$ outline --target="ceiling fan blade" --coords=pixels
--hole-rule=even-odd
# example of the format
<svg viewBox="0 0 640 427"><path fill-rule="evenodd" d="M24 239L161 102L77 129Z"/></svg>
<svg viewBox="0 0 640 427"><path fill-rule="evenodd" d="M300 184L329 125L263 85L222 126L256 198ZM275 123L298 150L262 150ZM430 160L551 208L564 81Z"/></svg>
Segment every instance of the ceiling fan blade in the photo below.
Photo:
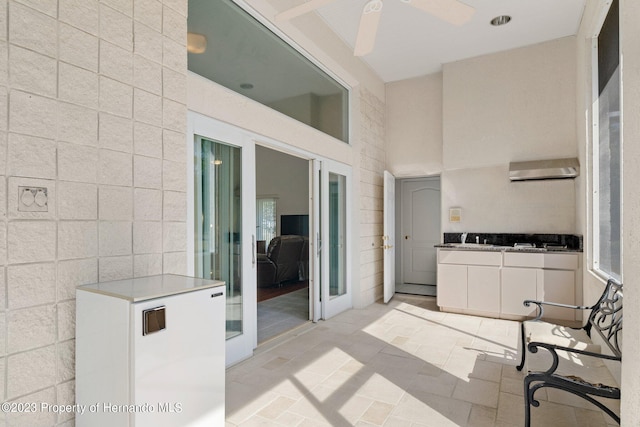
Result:
<svg viewBox="0 0 640 427"><path fill-rule="evenodd" d="M275 19L277 22L289 20L304 14L308 13L336 0L310 0L300 5L292 8L291 8L275 15Z"/></svg>
<svg viewBox="0 0 640 427"><path fill-rule="evenodd" d="M471 19L475 12L474 8L457 0L401 0L404 2L416 8L427 12L448 23L459 26L464 24Z"/></svg>
<svg viewBox="0 0 640 427"><path fill-rule="evenodd" d="M355 44L354 53L355 56L363 56L369 53L373 50L382 8L382 0L370 0L365 6L362 13Z"/></svg>

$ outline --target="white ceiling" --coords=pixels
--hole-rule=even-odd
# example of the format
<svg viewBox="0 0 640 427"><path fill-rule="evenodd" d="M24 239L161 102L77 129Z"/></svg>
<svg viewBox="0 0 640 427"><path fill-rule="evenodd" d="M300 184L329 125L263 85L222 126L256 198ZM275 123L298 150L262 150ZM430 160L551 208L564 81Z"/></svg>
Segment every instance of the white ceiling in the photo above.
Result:
<svg viewBox="0 0 640 427"><path fill-rule="evenodd" d="M576 34L584 11L585 0L463 0L469 5L474 7L476 11L471 21L460 27L453 26L398 0L384 0L384 5L373 52L361 58L386 82L396 81L440 71L443 64L477 56L534 44ZM350 46L354 46L361 13L368 0L335 0L312 13L318 13L335 32ZM501 27L490 26L490 20L499 15L508 15L512 17L511 23Z"/></svg>

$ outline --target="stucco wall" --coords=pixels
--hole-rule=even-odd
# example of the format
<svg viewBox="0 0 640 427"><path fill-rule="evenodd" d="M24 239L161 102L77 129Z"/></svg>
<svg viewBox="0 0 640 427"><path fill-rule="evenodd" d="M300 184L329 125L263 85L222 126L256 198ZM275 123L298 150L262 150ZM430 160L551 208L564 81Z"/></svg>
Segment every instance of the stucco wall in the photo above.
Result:
<svg viewBox="0 0 640 427"><path fill-rule="evenodd" d="M356 241L359 246L357 257L360 261L359 271L360 279L359 297L354 301L354 307L364 307L374 302L382 297L383 270L381 249L383 229L383 215L382 200L383 196L382 177L385 162L384 139L384 103L370 91L365 88L360 88L360 125L361 139L360 152L357 160L359 177L356 184L359 188L359 194L354 200L359 200L359 225L354 224L358 231L358 237Z"/></svg>
<svg viewBox="0 0 640 427"><path fill-rule="evenodd" d="M443 155L442 194L449 197L443 200L443 232L473 230L500 232L575 233L575 194L573 181L555 181L510 183L507 176L509 162L576 156L575 103L576 92L575 77L575 37L566 38L443 65ZM459 223L448 223L448 211L450 207L463 207L463 220Z"/></svg>
<svg viewBox="0 0 640 427"><path fill-rule="evenodd" d="M638 404L640 400L640 358L640 334L638 330L640 323L640 194L636 185L640 180L640 170L637 163L640 158L640 83L640 28L637 23L640 12L640 3L633 0L621 0L621 51L623 58L623 130L624 146L623 171L624 189L623 198L624 202L623 213L623 276L625 288L625 327L623 337L624 344L622 372L622 425L628 427L640 425L640 408Z"/></svg>
<svg viewBox="0 0 640 427"><path fill-rule="evenodd" d="M442 73L434 74L386 84L386 164L392 174L397 177L415 177L439 174L442 170L442 153L443 143L442 128L443 124L442 109Z"/></svg>
<svg viewBox="0 0 640 427"><path fill-rule="evenodd" d="M461 232L465 231L519 233L551 233L570 234L575 232L575 185L573 180L512 182L508 180L508 164L499 166L479 168L469 168L444 171L442 175L442 232ZM462 219L460 223L449 223L449 207L462 207Z"/></svg>
<svg viewBox="0 0 640 427"><path fill-rule="evenodd" d="M577 229L575 223L575 181L558 181L510 183L507 175L509 162L540 159L577 156L575 117L576 82L575 36L443 65L442 73L387 84L386 167L400 178L442 174L442 232L472 230L492 232L545 232L574 233ZM448 223L449 207L463 207L463 221L457 224Z"/></svg>
<svg viewBox="0 0 640 427"><path fill-rule="evenodd" d="M575 128L575 37L569 37L549 42L443 65L443 103L444 137L443 160L446 169L474 168L507 164L511 161L573 156L577 154Z"/></svg>
<svg viewBox="0 0 640 427"><path fill-rule="evenodd" d="M186 156L184 140L186 129L186 0L169 0L150 2L79 0L9 2L0 0L0 400L74 404L75 316L75 286L85 283L161 273L186 273ZM40 186L48 189L48 213L27 213L17 210L18 186ZM73 414L38 413L6 414L6 425L73 425ZM5 414L0 414L0 425L5 425Z"/></svg>

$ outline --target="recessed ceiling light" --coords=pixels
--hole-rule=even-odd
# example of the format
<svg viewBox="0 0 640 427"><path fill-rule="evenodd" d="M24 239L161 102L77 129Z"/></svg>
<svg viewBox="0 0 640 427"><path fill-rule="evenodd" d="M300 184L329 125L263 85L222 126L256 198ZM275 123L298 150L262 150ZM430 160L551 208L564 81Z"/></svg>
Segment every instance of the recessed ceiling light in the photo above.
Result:
<svg viewBox="0 0 640 427"><path fill-rule="evenodd" d="M240 88L245 89L251 89L255 86L253 84L249 83L242 83L241 85L240 83Z"/></svg>
<svg viewBox="0 0 640 427"><path fill-rule="evenodd" d="M511 17L507 15L502 15L494 18L490 21L491 25L495 26L499 26L504 25L510 22L511 21Z"/></svg>

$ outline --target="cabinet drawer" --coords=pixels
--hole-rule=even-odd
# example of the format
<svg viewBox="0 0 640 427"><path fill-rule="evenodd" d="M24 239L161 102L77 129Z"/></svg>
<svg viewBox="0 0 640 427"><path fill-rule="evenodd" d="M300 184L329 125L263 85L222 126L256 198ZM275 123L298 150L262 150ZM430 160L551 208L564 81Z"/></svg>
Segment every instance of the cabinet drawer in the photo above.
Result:
<svg viewBox="0 0 640 427"><path fill-rule="evenodd" d="M568 254L544 254L544 268L549 269L573 270L577 270L579 265L578 259L579 255L574 253Z"/></svg>
<svg viewBox="0 0 640 427"><path fill-rule="evenodd" d="M501 252L490 252L458 250L439 250L438 257L438 262L444 264L482 265L493 266L501 266L502 256Z"/></svg>
<svg viewBox="0 0 640 427"><path fill-rule="evenodd" d="M504 252L504 266L509 267L518 267L541 268L544 266L544 253L532 253L510 252Z"/></svg>
<svg viewBox="0 0 640 427"><path fill-rule="evenodd" d="M518 267L539 268L550 269L573 270L578 270L578 254L574 253L567 254L531 253L505 252L504 255L504 266L509 267Z"/></svg>

